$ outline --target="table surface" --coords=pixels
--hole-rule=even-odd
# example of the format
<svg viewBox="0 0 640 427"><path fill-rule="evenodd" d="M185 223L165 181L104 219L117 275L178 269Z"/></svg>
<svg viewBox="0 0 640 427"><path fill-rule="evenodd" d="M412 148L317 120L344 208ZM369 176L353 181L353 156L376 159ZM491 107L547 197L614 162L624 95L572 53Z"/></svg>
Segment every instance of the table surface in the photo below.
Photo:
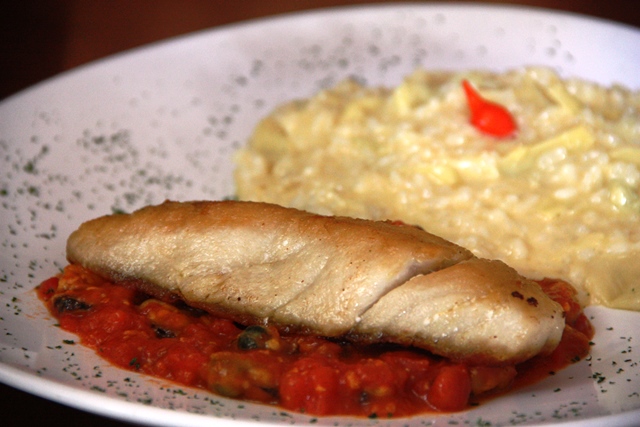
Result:
<svg viewBox="0 0 640 427"><path fill-rule="evenodd" d="M59 73L112 54L167 38L221 25L278 14L344 5L382 3L374 0L281 0L275 1L253 0L234 1L222 0L191 0L187 2L168 0L32 0L28 1L4 1L0 7L0 62L0 100ZM72 409L22 392L0 384L0 411L4 426L44 424L60 425L64 422L76 425L87 423L92 426L123 426L128 424ZM640 9L635 1L567 0L539 0L535 1L495 1L491 3L517 4L579 13L640 27Z"/></svg>

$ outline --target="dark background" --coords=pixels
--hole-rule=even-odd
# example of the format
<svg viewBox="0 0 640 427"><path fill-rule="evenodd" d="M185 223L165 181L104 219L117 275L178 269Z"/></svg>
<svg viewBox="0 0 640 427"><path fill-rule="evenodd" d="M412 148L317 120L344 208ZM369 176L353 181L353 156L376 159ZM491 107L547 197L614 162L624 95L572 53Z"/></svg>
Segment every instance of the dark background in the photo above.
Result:
<svg viewBox="0 0 640 427"><path fill-rule="evenodd" d="M382 1L346 0L129 0L0 0L0 100L61 72L112 54L149 43L207 28L265 16L335 6L378 3ZM127 424L75 410L35 397L0 384L0 422L3 426L58 425L123 426ZM539 0L535 1L494 1L490 3L511 4L539 7L584 14L640 27L640 3L634 0Z"/></svg>

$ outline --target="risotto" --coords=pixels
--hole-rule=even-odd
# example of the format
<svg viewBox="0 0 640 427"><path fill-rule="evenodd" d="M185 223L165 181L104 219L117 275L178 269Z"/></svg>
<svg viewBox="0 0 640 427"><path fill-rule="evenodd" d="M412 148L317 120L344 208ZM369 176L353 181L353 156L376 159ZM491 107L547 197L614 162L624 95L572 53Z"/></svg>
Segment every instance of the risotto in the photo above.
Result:
<svg viewBox="0 0 640 427"><path fill-rule="evenodd" d="M258 124L247 146L237 153L236 185L239 199L270 202L320 213L406 221L460 244L481 257L501 259L531 278L554 277L572 282L581 292L583 302L640 311L640 94L619 86L605 87L576 79L564 80L547 68L526 68L500 73L469 71L465 73L416 71L395 88L366 87L350 79L309 99L293 101L278 108ZM483 98L507 109L517 126L512 134L495 136L471 124L469 103L462 81L467 81Z"/></svg>

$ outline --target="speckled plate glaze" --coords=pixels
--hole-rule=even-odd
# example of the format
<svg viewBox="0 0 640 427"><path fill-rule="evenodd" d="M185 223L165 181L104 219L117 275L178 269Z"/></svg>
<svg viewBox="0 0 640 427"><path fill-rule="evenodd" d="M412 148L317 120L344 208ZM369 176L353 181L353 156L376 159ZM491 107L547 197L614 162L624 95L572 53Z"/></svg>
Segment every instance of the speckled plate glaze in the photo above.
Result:
<svg viewBox="0 0 640 427"><path fill-rule="evenodd" d="M534 9L433 4L337 9L257 21L203 32L130 52L68 72L0 103L0 381L35 394L79 408L128 421L171 426L274 424L282 425L365 426L519 425L530 424L630 425L640 421L640 314L593 307L587 310L597 329L592 356L532 387L519 390L464 413L397 420L318 418L220 398L204 391L187 389L111 367L77 342L75 337L57 329L32 289L64 265L65 238L84 220L115 211L128 211L165 200L218 199L234 194L232 153L243 144L257 120L280 102L310 95L351 75L369 84L395 85L416 67L460 69L479 67L500 70L532 63L552 66L565 76L577 76L606 84L622 83L634 89L640 89L640 30L611 23Z"/></svg>

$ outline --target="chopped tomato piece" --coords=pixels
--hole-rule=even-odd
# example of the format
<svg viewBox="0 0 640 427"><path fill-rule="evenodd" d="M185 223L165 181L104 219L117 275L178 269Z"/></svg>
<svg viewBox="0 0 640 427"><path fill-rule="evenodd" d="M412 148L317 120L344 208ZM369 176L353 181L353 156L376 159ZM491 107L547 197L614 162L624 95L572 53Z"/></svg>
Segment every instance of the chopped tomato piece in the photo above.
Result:
<svg viewBox="0 0 640 427"><path fill-rule="evenodd" d="M44 301L48 301L52 298L56 291L58 287L59 280L57 277L53 277L46 280L40 284L37 290L40 298Z"/></svg>
<svg viewBox="0 0 640 427"><path fill-rule="evenodd" d="M471 392L471 378L467 367L463 365L452 365L443 367L436 377L430 388L427 396L429 403L439 410L448 412L462 410L467 406Z"/></svg>
<svg viewBox="0 0 640 427"><path fill-rule="evenodd" d="M330 414L335 410L339 388L339 375L337 369L329 361L310 357L296 361L288 372L284 374L280 386L280 393L283 406L287 409L321 415Z"/></svg>

